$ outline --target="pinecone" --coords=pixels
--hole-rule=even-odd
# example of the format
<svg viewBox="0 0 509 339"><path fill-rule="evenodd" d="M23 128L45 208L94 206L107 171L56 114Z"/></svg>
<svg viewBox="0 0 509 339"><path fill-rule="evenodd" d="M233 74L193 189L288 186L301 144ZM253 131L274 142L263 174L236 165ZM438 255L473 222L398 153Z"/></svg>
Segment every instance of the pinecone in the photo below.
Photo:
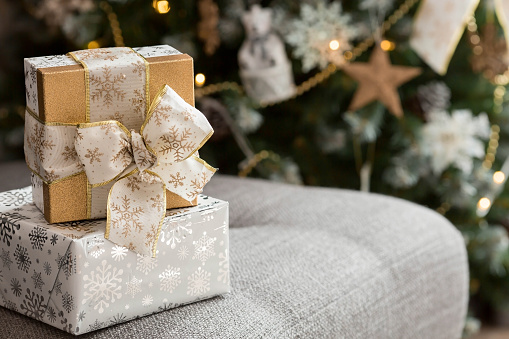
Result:
<svg viewBox="0 0 509 339"><path fill-rule="evenodd" d="M421 107L424 113L427 113L435 110L439 110L443 111L448 109L450 105L451 91L446 84L440 81L434 81L425 85L419 86L417 92L417 96Z"/></svg>

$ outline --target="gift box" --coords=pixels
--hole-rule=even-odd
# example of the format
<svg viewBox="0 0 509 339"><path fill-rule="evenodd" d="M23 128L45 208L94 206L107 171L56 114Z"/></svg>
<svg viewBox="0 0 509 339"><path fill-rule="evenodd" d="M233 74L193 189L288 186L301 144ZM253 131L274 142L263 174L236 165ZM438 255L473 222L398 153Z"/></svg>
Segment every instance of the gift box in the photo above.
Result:
<svg viewBox="0 0 509 339"><path fill-rule="evenodd" d="M191 57L165 45L136 48L113 48L79 51L65 55L30 58L25 60L26 109L25 120L25 154L28 165L34 174L32 183L35 204L40 208L48 222L54 223L106 217L108 194L114 182L98 186L91 185L74 148L77 124L115 120L120 122L129 130L139 131L151 105L162 85L168 85L187 103L194 106L194 90L193 61ZM166 209L195 205L197 200L176 194L171 190L166 190Z"/></svg>
<svg viewBox="0 0 509 339"><path fill-rule="evenodd" d="M32 201L32 188L27 188L0 193L0 283L1 305L5 307L76 335L124 322L140 316L148 315L229 292L228 215L228 202L201 195L197 199L197 206L167 211L159 237L156 257L143 256L104 239L106 220L91 220L75 222L48 224Z"/></svg>

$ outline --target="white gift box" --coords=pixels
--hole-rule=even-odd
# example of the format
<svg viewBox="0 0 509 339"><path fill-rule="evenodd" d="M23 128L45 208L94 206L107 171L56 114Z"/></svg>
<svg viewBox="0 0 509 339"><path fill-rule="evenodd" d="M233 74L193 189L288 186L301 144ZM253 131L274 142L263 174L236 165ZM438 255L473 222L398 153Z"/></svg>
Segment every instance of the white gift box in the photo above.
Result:
<svg viewBox="0 0 509 339"><path fill-rule="evenodd" d="M48 225L39 209L32 203L32 189L26 188L0 193L0 292L1 296L0 305L76 335L85 333L147 315L226 293L230 291L228 240L228 202L201 195L197 206L167 211L157 247L156 258L142 256L104 239L105 220L91 220Z"/></svg>

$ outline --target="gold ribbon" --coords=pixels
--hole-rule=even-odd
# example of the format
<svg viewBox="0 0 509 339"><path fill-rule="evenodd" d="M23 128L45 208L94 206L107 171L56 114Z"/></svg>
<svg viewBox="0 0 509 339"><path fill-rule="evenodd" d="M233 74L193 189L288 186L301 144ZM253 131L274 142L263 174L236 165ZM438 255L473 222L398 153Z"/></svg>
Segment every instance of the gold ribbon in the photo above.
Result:
<svg viewBox="0 0 509 339"><path fill-rule="evenodd" d="M166 195L166 188L190 202L199 194L215 172L213 168L195 154L212 135L213 130L204 115L195 108L188 104L166 84L159 92L152 103L140 131L129 130L119 122L114 120L79 124L75 144L77 154L84 166L85 172L92 187L102 186L115 180L108 197L106 239L130 249L140 254L155 256L157 242L165 215Z"/></svg>

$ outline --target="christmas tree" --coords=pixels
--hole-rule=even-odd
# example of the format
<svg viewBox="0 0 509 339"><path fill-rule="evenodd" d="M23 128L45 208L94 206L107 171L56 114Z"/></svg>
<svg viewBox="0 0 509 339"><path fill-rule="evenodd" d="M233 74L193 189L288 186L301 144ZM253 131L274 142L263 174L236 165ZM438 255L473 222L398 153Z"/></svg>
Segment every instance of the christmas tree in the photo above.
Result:
<svg viewBox="0 0 509 339"><path fill-rule="evenodd" d="M155 0L151 2L139 0L26 0L15 2L0 0L0 159L22 158L24 104L23 57L62 54L79 49L115 46L142 46L168 44L195 58L196 105L210 120L216 132L200 153L223 173L264 178L291 183L365 190L400 197L436 210L450 220L463 233L469 255L471 273L472 313L507 308L509 304L509 220L506 208L509 204L509 191L505 185L509 170L509 109L506 92L509 81L509 6L503 0L479 1L452 0L439 2L421 0L299 1L198 0L194 1Z"/></svg>

